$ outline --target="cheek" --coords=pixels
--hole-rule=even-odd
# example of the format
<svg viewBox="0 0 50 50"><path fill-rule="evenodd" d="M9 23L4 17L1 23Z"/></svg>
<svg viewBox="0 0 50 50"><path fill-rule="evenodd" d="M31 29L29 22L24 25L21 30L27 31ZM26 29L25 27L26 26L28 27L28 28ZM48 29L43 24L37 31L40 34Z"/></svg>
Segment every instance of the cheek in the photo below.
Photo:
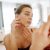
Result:
<svg viewBox="0 0 50 50"><path fill-rule="evenodd" d="M26 22L27 18L25 15L21 15L20 18L21 20L25 20Z"/></svg>
<svg viewBox="0 0 50 50"><path fill-rule="evenodd" d="M26 18L22 18L22 21L26 23L27 23L28 19Z"/></svg>
<svg viewBox="0 0 50 50"><path fill-rule="evenodd" d="M24 15L20 15L21 22L24 24L27 24L28 18Z"/></svg>
<svg viewBox="0 0 50 50"><path fill-rule="evenodd" d="M23 24L27 24L28 19L26 17L22 17L21 23L22 22Z"/></svg>

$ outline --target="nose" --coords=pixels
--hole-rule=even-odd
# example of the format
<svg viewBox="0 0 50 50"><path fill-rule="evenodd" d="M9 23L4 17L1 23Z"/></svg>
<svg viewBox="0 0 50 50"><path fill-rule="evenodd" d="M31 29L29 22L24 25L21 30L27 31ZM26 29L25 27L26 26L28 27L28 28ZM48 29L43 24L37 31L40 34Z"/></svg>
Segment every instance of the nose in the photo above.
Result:
<svg viewBox="0 0 50 50"><path fill-rule="evenodd" d="M29 20L32 20L32 18L29 18Z"/></svg>

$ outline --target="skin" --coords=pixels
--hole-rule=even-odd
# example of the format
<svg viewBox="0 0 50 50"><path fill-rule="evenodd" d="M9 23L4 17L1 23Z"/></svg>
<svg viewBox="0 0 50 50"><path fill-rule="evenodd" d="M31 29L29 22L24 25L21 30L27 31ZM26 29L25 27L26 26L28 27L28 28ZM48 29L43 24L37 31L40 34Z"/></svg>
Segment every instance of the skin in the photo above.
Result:
<svg viewBox="0 0 50 50"><path fill-rule="evenodd" d="M44 25L40 25L42 26L32 35L32 44L30 48L30 50L44 50L44 48L50 44L50 37L48 36L49 32L48 34L49 31L48 31L50 27L50 16L48 16L48 22L43 24ZM39 30L39 31L38 32L38 30Z"/></svg>
<svg viewBox="0 0 50 50"><path fill-rule="evenodd" d="M23 8L21 13L20 14L16 14L15 16L15 20L12 22L11 27L11 34L7 35L4 39L4 43L6 48L6 50L18 50L18 48L24 48L28 47L31 43L31 35L32 33L30 28L27 27L31 24L32 16L32 9L28 7L24 7L26 8ZM18 24L19 23L21 24Z"/></svg>
<svg viewBox="0 0 50 50"><path fill-rule="evenodd" d="M20 14L16 14L15 20L12 22L11 29L11 34L7 35L4 40L5 45L6 49L7 50L18 50L18 48L25 48L29 46L31 43L30 50L43 50L43 48L45 48L49 43L48 31L46 34L46 30L47 28L47 32L50 26L50 21L48 17L48 22L43 24L44 25L40 25L42 26L38 29L33 29L35 28L31 29L34 31L32 33L30 28L27 27L31 24L32 14L32 9L31 9L27 7L24 8L23 8L22 12ZM18 24L18 23L22 23L23 24ZM30 23L27 22L30 21ZM29 14L29 15L28 16L28 14ZM19 33L19 31L20 31L20 32ZM35 34L32 34L33 33ZM42 44L41 45L41 43L42 43Z"/></svg>

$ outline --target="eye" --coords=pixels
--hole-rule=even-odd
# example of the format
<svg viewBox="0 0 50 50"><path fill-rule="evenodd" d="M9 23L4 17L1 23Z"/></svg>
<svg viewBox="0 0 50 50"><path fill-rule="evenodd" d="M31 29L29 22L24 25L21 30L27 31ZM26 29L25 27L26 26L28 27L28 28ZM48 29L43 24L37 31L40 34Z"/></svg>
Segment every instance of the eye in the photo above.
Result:
<svg viewBox="0 0 50 50"><path fill-rule="evenodd" d="M30 14L26 13L25 14L26 16L30 16Z"/></svg>

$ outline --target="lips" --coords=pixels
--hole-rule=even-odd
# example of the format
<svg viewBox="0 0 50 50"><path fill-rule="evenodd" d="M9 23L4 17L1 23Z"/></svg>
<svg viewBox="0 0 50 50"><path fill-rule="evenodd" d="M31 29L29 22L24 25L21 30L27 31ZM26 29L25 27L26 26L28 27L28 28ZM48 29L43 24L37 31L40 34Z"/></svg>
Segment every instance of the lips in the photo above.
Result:
<svg viewBox="0 0 50 50"><path fill-rule="evenodd" d="M16 27L14 28L21 28L21 24L16 24Z"/></svg>
<svg viewBox="0 0 50 50"><path fill-rule="evenodd" d="M26 27L21 23L17 23L16 26L18 28Z"/></svg>

